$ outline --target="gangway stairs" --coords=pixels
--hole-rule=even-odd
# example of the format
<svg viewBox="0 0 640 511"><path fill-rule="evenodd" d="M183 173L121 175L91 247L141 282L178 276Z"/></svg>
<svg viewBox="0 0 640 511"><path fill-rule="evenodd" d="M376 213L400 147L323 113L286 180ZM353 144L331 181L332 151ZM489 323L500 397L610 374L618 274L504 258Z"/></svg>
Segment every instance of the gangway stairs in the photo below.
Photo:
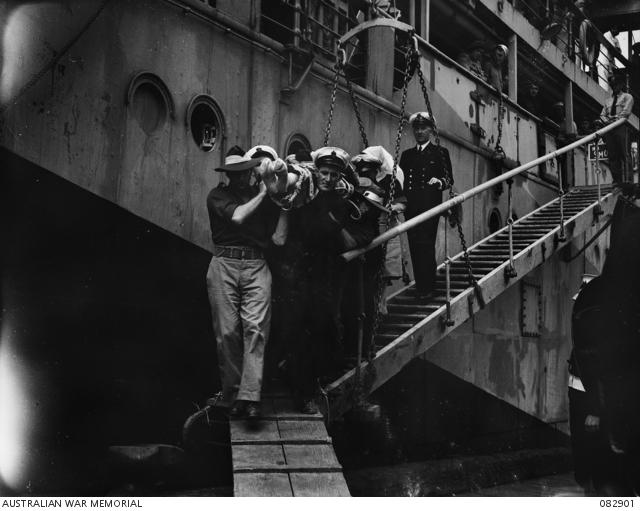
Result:
<svg viewBox="0 0 640 511"><path fill-rule="evenodd" d="M429 299L420 298L412 284L389 296L387 308L389 313L381 320L375 339L375 354L370 360L351 370L324 388L329 400L329 415L334 418L345 412L362 397L372 392L396 374L413 359L420 356L477 312L480 308L474 289L468 282L468 271L462 252L451 259L450 270L450 315L447 322L445 263L438 267L436 291ZM509 272L511 260L510 255L508 226L470 247L468 252L473 273L481 289L484 302L489 303L558 251L570 243L573 238L602 226L612 214L618 193L610 188L576 187L560 198L555 199L514 222L512 228L514 272Z"/></svg>

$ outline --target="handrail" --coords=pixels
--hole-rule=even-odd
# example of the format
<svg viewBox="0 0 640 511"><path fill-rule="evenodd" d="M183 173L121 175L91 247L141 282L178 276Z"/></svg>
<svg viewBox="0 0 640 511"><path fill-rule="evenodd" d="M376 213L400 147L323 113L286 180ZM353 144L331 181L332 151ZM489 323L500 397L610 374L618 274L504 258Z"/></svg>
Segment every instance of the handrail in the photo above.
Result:
<svg viewBox="0 0 640 511"><path fill-rule="evenodd" d="M600 137L604 134L624 124L628 119L619 119L587 136L552 152L542 156L468 190L442 203L438 206L422 213L388 230L377 237L365 247L344 252L341 256L347 262L360 256L417 225L435 217L470 198L502 182L506 181L531 168L565 153Z"/></svg>

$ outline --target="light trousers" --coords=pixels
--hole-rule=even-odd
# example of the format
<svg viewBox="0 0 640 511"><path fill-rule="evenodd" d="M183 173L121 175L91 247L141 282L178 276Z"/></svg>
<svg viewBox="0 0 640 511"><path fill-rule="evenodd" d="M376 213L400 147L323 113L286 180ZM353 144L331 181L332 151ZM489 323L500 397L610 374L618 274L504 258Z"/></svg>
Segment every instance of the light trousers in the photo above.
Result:
<svg viewBox="0 0 640 511"><path fill-rule="evenodd" d="M271 291L272 277L265 259L237 259L213 256L207 274L207 284L216 341L223 395L222 405L230 405L236 400L260 401L264 364L264 353L269 333L271 317Z"/></svg>

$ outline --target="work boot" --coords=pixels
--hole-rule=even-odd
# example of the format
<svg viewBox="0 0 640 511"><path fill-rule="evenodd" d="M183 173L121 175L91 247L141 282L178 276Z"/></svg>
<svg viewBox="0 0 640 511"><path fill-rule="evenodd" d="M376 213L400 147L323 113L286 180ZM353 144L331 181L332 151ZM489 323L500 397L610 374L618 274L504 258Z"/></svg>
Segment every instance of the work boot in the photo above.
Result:
<svg viewBox="0 0 640 511"><path fill-rule="evenodd" d="M261 417L261 407L259 402L249 401L246 405L246 418L250 420L255 420Z"/></svg>

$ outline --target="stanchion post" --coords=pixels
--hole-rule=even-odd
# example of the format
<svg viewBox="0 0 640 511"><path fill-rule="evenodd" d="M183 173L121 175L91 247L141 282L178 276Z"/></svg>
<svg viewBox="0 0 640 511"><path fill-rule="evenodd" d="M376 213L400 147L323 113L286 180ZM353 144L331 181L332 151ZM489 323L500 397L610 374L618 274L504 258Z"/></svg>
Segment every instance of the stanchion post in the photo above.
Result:
<svg viewBox="0 0 640 511"><path fill-rule="evenodd" d="M601 204L601 171L599 153L598 145L599 143L599 137L595 137L595 152L596 150L595 159L595 169L597 188L597 198L598 196L597 204L594 210L594 213L596 220L603 214L603 210Z"/></svg>
<svg viewBox="0 0 640 511"><path fill-rule="evenodd" d="M559 166L557 157L554 157L554 160L558 174L558 188L560 208L560 230L558 236L558 241L566 241L567 237L566 237L564 221L564 195L562 174L561 170Z"/></svg>
<svg viewBox="0 0 640 511"><path fill-rule="evenodd" d="M505 270L505 277L508 281L508 279L516 277L517 273L515 269L514 261L513 240L513 219L512 196L512 191L513 179L507 180L508 186L508 215L507 222L508 226L509 248L509 264Z"/></svg>
<svg viewBox="0 0 640 511"><path fill-rule="evenodd" d="M454 322L451 318L451 297L450 274L450 270L451 258L449 257L448 236L448 231L449 223L447 218L445 216L444 227L445 253L445 272L446 294L446 316L441 318L441 323L444 328L453 326Z"/></svg>

